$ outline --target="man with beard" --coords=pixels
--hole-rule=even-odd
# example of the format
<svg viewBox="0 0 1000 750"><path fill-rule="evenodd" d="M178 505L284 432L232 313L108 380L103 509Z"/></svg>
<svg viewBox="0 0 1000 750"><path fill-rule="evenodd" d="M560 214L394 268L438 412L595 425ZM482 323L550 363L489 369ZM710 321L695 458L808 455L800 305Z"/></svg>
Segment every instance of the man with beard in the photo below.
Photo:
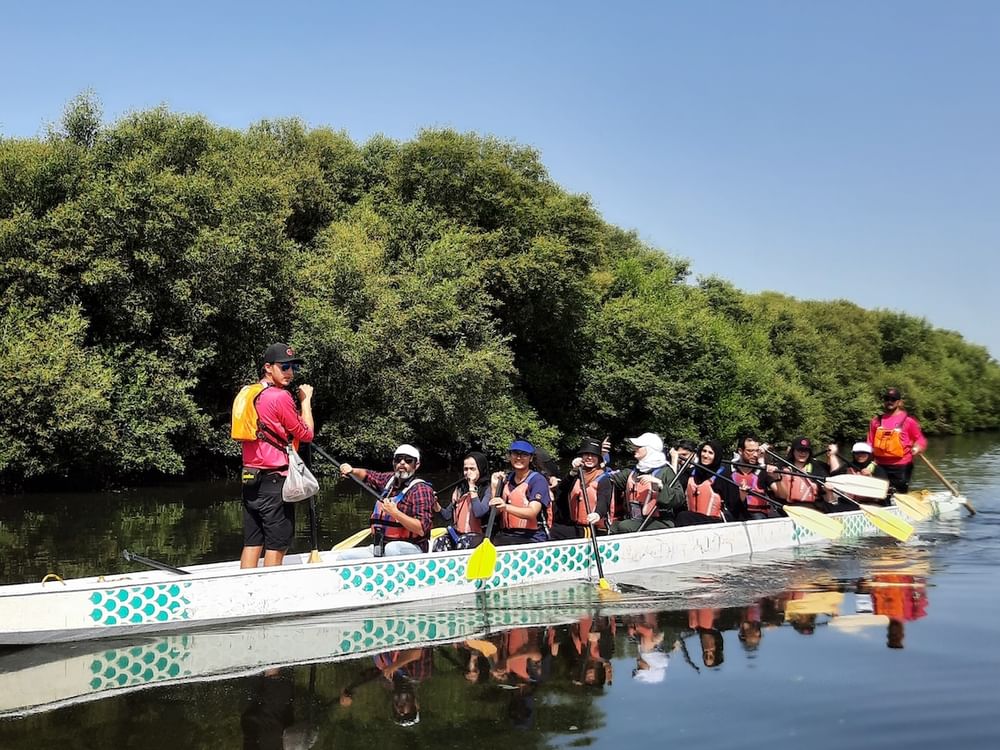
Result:
<svg viewBox="0 0 1000 750"><path fill-rule="evenodd" d="M409 555L427 552L436 497L430 484L415 476L420 464L420 451L408 444L402 444L394 451L392 472L380 472L354 467L346 463L340 465L341 476L352 474L377 492L381 498L375 505L371 518L372 532L375 542L372 546L344 551L338 557L341 561L384 556Z"/></svg>

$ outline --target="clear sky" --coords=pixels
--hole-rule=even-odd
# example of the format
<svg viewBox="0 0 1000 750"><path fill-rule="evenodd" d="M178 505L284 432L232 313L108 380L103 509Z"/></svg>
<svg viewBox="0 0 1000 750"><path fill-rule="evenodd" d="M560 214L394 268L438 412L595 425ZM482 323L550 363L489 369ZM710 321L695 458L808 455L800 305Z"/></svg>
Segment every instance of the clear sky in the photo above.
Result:
<svg viewBox="0 0 1000 750"><path fill-rule="evenodd" d="M571 191L589 194L606 220L630 229L658 248L691 259L695 275L717 274L750 291L772 289L808 299L846 298L868 308L885 307L924 317L1000 355L1000 0L705 0L684 2L558 1L268 2L37 2L0 0L0 134L7 137L39 136L73 96L91 88L103 103L105 119L163 104L176 111L202 113L215 123L242 128L262 118L296 116L311 125L344 129L359 143L376 133L409 140L420 127L441 126L490 134L536 147L554 179Z"/></svg>

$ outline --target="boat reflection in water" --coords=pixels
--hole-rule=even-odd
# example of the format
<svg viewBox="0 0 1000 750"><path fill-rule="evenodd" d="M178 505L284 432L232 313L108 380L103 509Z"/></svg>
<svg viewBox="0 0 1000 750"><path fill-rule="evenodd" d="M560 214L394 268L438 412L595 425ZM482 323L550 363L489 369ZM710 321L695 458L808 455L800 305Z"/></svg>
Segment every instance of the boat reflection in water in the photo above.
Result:
<svg viewBox="0 0 1000 750"><path fill-rule="evenodd" d="M47 726L87 720L86 711L117 700L153 701L170 685L172 700L238 717L245 747L278 748L323 746L354 734L377 746L381 732L435 733L470 722L534 731L592 731L605 721L595 701L615 690L666 690L673 671L703 674L723 671L735 655L758 661L783 644L774 635L795 632L814 639L823 631L866 635L883 628L890 648L902 648L903 625L927 614L929 563L898 559L890 547L843 555L771 557L735 571L732 565L707 566L620 581L622 592L603 596L593 584L498 590L422 612L414 606L383 613L376 610L118 641L41 646L0 654L0 716L15 717L63 709L33 733L36 744ZM17 729L17 722L0 724L0 738ZM214 683L213 693L199 688L202 683Z"/></svg>

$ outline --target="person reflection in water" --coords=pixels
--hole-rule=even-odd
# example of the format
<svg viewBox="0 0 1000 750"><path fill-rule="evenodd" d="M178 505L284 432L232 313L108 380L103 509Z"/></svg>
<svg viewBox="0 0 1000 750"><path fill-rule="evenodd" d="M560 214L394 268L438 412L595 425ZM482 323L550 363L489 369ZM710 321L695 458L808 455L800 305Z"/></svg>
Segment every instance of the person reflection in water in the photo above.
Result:
<svg viewBox="0 0 1000 750"><path fill-rule="evenodd" d="M592 618L588 616L570 626L569 634L575 662L573 684L599 688L612 684L613 672L611 660L614 653L615 622L613 618L603 617Z"/></svg>
<svg viewBox="0 0 1000 750"><path fill-rule="evenodd" d="M354 692L366 683L378 680L390 693L390 717L395 724L402 727L416 726L420 720L420 707L416 691L416 685L430 677L433 668L431 650L427 648L387 652L374 656L374 667L367 670L356 680L341 691L339 702L342 707L350 707L353 703Z"/></svg>
<svg viewBox="0 0 1000 750"><path fill-rule="evenodd" d="M689 628L695 631L698 635L702 652L702 659L704 666L711 668L720 666L724 660L724 644L721 631L716 627L716 620L719 614L718 610L712 609L694 609L689 611Z"/></svg>
<svg viewBox="0 0 1000 750"><path fill-rule="evenodd" d="M928 603L925 581L911 575L896 573L874 574L870 581L862 582L858 589L859 594L870 596L873 614L884 615L890 619L887 628L887 647L891 649L904 649L905 622L920 619L926 615Z"/></svg>
<svg viewBox="0 0 1000 750"><path fill-rule="evenodd" d="M638 615L626 617L624 622L628 640L636 643L638 653L632 675L636 681L647 684L657 684L665 679L669 656L663 651L664 633L658 626L656 613L645 613Z"/></svg>
<svg viewBox="0 0 1000 750"><path fill-rule="evenodd" d="M294 685L291 669L274 669L252 678L250 703L242 714L240 721L244 739L243 744L244 750L284 750L284 732L293 725L294 717L293 709Z"/></svg>

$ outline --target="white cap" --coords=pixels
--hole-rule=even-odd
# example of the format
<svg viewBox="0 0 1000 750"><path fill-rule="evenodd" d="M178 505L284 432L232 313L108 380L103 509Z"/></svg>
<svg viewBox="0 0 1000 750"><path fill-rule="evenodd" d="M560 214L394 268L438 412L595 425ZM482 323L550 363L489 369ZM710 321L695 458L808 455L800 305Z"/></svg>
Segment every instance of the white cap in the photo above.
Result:
<svg viewBox="0 0 1000 750"><path fill-rule="evenodd" d="M635 438L627 438L628 442L637 447L646 447L659 452L663 452L663 441L659 436L653 433L647 432Z"/></svg>
<svg viewBox="0 0 1000 750"><path fill-rule="evenodd" d="M865 453L872 454L873 450L872 446L866 442L858 442L853 445L852 452L855 453Z"/></svg>
<svg viewBox="0 0 1000 750"><path fill-rule="evenodd" d="M418 449L408 444L401 444L393 453L394 456L399 455L410 456L414 458L419 462L420 460L420 454Z"/></svg>

